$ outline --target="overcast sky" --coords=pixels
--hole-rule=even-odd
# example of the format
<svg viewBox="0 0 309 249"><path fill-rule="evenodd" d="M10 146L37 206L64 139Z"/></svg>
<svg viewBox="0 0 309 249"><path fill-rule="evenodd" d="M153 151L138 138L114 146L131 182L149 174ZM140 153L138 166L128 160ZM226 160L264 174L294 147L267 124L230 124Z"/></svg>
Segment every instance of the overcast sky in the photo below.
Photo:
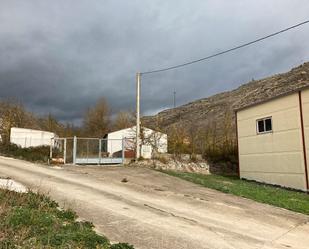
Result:
<svg viewBox="0 0 309 249"><path fill-rule="evenodd" d="M309 19L309 0L301 0L152 0L0 0L0 98L15 97L24 103L29 110L41 114L52 113L63 121L72 121L78 123L84 110L102 96L106 97L113 112L135 108L135 73L172 65L205 56L260 37L292 25ZM297 29L244 49L198 64L185 68L164 73L145 76L142 80L142 114L153 114L160 110L172 107L174 88L177 93L177 105L182 104L220 92L232 89L252 79L258 79L272 74L286 71L295 66L309 60L309 23Z"/></svg>

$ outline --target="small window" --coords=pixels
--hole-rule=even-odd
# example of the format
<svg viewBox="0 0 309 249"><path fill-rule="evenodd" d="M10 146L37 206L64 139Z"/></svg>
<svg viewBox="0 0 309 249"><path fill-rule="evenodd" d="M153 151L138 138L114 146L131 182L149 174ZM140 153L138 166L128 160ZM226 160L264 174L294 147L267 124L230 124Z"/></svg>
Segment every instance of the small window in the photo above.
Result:
<svg viewBox="0 0 309 249"><path fill-rule="evenodd" d="M259 120L258 123L258 130L259 134L260 132L264 132L265 130L264 121L263 120Z"/></svg>
<svg viewBox="0 0 309 249"><path fill-rule="evenodd" d="M265 131L272 131L272 119L270 118L266 119L265 120Z"/></svg>
<svg viewBox="0 0 309 249"><path fill-rule="evenodd" d="M272 131L272 118L270 117L266 118L257 120L257 132L258 134L263 133L273 132Z"/></svg>

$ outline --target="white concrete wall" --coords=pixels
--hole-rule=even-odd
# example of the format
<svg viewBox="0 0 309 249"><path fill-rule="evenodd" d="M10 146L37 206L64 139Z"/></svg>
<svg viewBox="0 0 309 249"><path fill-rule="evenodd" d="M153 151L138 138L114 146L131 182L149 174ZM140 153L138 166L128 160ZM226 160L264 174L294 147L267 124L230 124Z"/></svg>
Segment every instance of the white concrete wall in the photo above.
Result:
<svg viewBox="0 0 309 249"><path fill-rule="evenodd" d="M134 146L136 135L136 128L134 125L134 127L121 130L113 132L108 134L108 152L111 154L118 151L122 150L122 144L121 139L124 138L130 140L125 143L125 148L128 149L136 149L131 147ZM152 145L155 141L157 143L158 151L161 153L167 153L167 135L150 129L144 127L142 130L144 133L145 140L150 142L144 142L146 143L142 145L141 152L141 156L148 159L151 158L152 154L152 148L151 143ZM117 140L112 140L115 139Z"/></svg>
<svg viewBox="0 0 309 249"><path fill-rule="evenodd" d="M111 156L114 153L122 150L122 140L123 138L132 139L132 140L135 139L135 131L131 128L127 128L129 129L125 129L113 132L108 134L108 144L107 149ZM127 147L132 146L131 143L128 142L124 144Z"/></svg>
<svg viewBox="0 0 309 249"><path fill-rule="evenodd" d="M302 91L302 98L303 116L304 125L305 139L305 143L306 147L307 167L309 167L309 94L309 89L305 89L307 90ZM309 180L309 168L308 169L308 182Z"/></svg>
<svg viewBox="0 0 309 249"><path fill-rule="evenodd" d="M17 128L13 127L12 129L11 127L10 142L12 143L20 146L23 148L34 147L46 145L44 146L50 146L52 137L53 138L58 136L57 135L51 132L36 130L31 129Z"/></svg>
<svg viewBox="0 0 309 249"><path fill-rule="evenodd" d="M290 95L279 98L242 110L237 113L238 127L239 158L240 164L240 177L253 180L304 190L306 189L304 169L304 160L302 140L298 92ZM273 133L257 134L256 127L256 120L272 116Z"/></svg>

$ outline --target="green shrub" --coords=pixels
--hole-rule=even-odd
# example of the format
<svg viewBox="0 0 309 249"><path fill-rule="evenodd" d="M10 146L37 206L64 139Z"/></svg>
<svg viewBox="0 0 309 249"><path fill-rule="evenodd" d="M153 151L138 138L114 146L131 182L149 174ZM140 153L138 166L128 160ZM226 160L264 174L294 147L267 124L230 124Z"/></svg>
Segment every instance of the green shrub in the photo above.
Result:
<svg viewBox="0 0 309 249"><path fill-rule="evenodd" d="M30 209L26 208L19 208L19 207L15 209L14 208L7 220L7 225L11 226L12 228L17 229L22 226L30 226L32 221L31 214L32 216L32 213Z"/></svg>
<svg viewBox="0 0 309 249"><path fill-rule="evenodd" d="M110 249L134 249L134 248L133 246L126 243L117 243L119 244L115 244L111 245Z"/></svg>
<svg viewBox="0 0 309 249"><path fill-rule="evenodd" d="M58 218L63 219L69 221L75 220L77 217L76 213L73 211L69 209L67 210L58 210L57 215Z"/></svg>
<svg viewBox="0 0 309 249"><path fill-rule="evenodd" d="M224 144L215 146L211 146L207 147L204 151L203 157L209 161L213 163L224 162L230 162L234 164L237 164L238 160L238 153L237 146L238 145L230 143L232 144Z"/></svg>
<svg viewBox="0 0 309 249"><path fill-rule="evenodd" d="M0 154L5 155L3 156L8 156L16 158L34 162L47 162L49 157L50 147L48 146L42 146L25 148L21 148L21 147L14 144L6 143L1 143L0 146Z"/></svg>

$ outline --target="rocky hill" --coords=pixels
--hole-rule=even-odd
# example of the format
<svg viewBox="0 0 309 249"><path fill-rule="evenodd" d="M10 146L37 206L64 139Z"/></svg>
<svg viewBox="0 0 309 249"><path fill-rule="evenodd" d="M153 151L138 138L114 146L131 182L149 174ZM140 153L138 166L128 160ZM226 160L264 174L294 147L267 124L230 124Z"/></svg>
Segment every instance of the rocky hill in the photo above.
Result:
<svg viewBox="0 0 309 249"><path fill-rule="evenodd" d="M215 127L220 132L227 116L229 117L231 125L229 129L233 129L235 124L235 117L234 110L245 106L269 99L275 96L309 85L309 61L285 73L279 74L259 80L254 80L241 86L234 90L217 94L207 98L197 100L174 109L165 110L154 116L147 116L143 118L144 125L154 128L156 123L160 122L160 126L168 133L173 125L181 125L187 128L192 128L192 126L205 129L210 126Z"/></svg>

